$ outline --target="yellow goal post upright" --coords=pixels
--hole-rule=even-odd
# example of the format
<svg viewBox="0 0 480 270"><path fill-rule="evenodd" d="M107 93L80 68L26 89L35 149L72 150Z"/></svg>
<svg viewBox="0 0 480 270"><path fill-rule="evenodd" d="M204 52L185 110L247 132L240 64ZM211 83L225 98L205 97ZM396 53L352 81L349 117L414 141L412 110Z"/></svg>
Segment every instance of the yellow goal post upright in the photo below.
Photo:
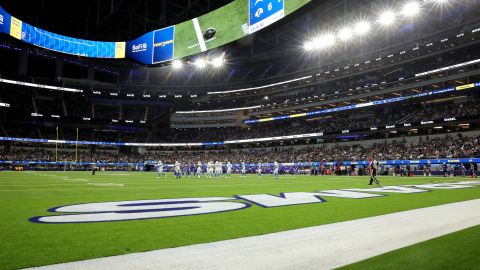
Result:
<svg viewBox="0 0 480 270"><path fill-rule="evenodd" d="M79 130L80 129L76 128L76 135L75 150L75 163L79 162L78 161L78 148L79 134Z"/></svg>
<svg viewBox="0 0 480 270"><path fill-rule="evenodd" d="M55 162L58 162L58 144L59 134L58 125L56 128L56 134L55 149Z"/></svg>

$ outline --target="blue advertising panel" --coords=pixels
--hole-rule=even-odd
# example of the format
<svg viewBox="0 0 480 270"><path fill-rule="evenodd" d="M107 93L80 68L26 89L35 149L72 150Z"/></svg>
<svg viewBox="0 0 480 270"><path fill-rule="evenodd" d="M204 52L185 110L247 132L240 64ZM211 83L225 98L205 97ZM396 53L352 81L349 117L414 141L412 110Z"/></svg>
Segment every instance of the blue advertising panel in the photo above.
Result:
<svg viewBox="0 0 480 270"><path fill-rule="evenodd" d="M149 32L131 41L128 41L126 45L126 56L137 61L141 63L148 64L152 64L153 60L153 32Z"/></svg>
<svg viewBox="0 0 480 270"><path fill-rule="evenodd" d="M283 18L285 14L284 7L284 0L249 0L249 33L253 33L279 20Z"/></svg>
<svg viewBox="0 0 480 270"><path fill-rule="evenodd" d="M10 23L11 19L9 14L1 7L0 8L0 33L10 34Z"/></svg>
<svg viewBox="0 0 480 270"><path fill-rule="evenodd" d="M174 34L175 26L169 27L154 31L153 52L153 63L158 63L166 61L172 60L174 56Z"/></svg>
<svg viewBox="0 0 480 270"><path fill-rule="evenodd" d="M22 27L21 40L34 45L55 51L70 54L89 57L104 58L116 58L115 53L116 42L103 42L80 39L65 36L46 31L30 25L26 23L22 23Z"/></svg>

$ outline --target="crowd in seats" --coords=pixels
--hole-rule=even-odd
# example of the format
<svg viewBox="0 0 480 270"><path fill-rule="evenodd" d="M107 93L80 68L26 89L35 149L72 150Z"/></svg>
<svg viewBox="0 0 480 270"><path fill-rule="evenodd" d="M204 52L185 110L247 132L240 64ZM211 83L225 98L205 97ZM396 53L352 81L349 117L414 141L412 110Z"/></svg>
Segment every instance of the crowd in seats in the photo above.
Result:
<svg viewBox="0 0 480 270"><path fill-rule="evenodd" d="M398 160L407 159L411 160L424 159L453 158L463 158L480 157L480 136L467 137L460 135L429 139L428 137L421 139L415 143L408 143L404 140L364 145L357 144L351 145L340 145L326 146L322 144L309 146L305 148L281 147L262 149L233 150L229 151L220 150L202 151L151 151L141 154L133 152L111 151L90 151L83 149L78 152L77 160L85 162L144 162L150 160L161 160L165 163L171 163L178 161L185 163L192 163L212 161L223 161L239 162L244 161L252 163L277 161L284 162L338 161L354 161L365 160L373 156L380 160ZM0 160L59 161L75 161L75 152L59 149L56 157L54 148L45 149L39 148L20 148L9 151L3 150L0 154Z"/></svg>
<svg viewBox="0 0 480 270"><path fill-rule="evenodd" d="M371 108L337 113L319 117L314 121L305 121L305 119L301 119L294 121L287 121L289 120L252 124L245 128L228 128L171 130L168 136L159 137L158 141L183 142L206 142L246 139L279 136L322 132L326 133L331 132L340 132L346 129L351 130L368 130L372 127L384 127L387 125L410 123L416 123L427 120L441 120L443 123L443 118L480 116L480 110L479 101L475 98L473 98L467 102L461 103L445 103L415 104L407 106L389 106L382 108Z"/></svg>
<svg viewBox="0 0 480 270"><path fill-rule="evenodd" d="M79 140L115 142L166 142L179 143L202 142L219 142L223 141L269 137L324 132L322 133L340 133L347 128L349 131L368 130L372 127L383 127L394 124L401 125L405 123L418 123L422 121L435 120L442 122L445 118L458 117L473 117L480 116L479 98L474 95L460 102L409 104L401 106L394 106L372 107L324 115L310 120L300 118L294 121L286 120L253 124L243 127L210 128L204 129L173 129L159 128L155 130L149 130L146 126L130 127L117 123L111 123L101 128L89 128L84 126L79 129ZM18 137L56 139L56 126L44 127L40 125L16 126L4 125L6 133L2 136ZM59 139L76 140L76 127L59 127Z"/></svg>

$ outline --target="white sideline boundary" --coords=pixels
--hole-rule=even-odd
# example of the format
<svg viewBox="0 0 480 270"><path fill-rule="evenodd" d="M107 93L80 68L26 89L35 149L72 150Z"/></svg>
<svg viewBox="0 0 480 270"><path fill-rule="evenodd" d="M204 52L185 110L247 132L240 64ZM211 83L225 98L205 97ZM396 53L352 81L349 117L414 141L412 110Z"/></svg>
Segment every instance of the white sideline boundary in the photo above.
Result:
<svg viewBox="0 0 480 270"><path fill-rule="evenodd" d="M28 269L45 270L73 270L88 269L92 270L109 269L147 270L156 269L193 269L197 270L226 269L331 269L343 266L394 250L448 234L480 224L480 199L418 209L349 221L237 239L137 253L81 261L33 268Z"/></svg>

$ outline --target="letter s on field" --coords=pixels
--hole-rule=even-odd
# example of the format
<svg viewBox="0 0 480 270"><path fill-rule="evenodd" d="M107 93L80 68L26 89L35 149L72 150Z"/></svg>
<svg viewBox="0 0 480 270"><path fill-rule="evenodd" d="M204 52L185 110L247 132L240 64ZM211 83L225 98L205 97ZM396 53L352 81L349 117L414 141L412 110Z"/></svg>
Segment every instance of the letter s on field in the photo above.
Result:
<svg viewBox="0 0 480 270"><path fill-rule="evenodd" d="M120 221L142 219L159 218L194 215L222 212L237 210L249 207L250 204L238 202L224 202L227 200L234 200L237 198L227 197L208 197L206 198L194 198L172 199L125 201L111 202L89 203L65 206L54 208L48 211L53 212L74 213L70 214L32 217L29 221L39 223L74 223L95 222Z"/></svg>

